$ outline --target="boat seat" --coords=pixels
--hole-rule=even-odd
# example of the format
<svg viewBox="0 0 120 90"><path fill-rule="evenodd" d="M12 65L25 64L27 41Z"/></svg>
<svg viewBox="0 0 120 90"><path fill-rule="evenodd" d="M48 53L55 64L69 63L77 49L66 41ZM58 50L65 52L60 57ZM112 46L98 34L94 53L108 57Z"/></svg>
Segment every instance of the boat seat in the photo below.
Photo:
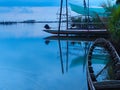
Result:
<svg viewBox="0 0 120 90"><path fill-rule="evenodd" d="M94 86L95 86L96 90L120 90L120 80L104 80L106 81L97 82L93 82Z"/></svg>

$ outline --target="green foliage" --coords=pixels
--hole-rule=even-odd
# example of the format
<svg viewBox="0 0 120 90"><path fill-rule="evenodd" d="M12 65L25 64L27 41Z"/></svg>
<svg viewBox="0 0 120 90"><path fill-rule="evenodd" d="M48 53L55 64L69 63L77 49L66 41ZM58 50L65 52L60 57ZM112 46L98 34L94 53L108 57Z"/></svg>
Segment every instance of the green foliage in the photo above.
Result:
<svg viewBox="0 0 120 90"><path fill-rule="evenodd" d="M112 4L111 0L107 0L107 3L103 2L101 5L105 10L105 12L109 14L110 13L113 11L114 11L115 6L113 5Z"/></svg>
<svg viewBox="0 0 120 90"><path fill-rule="evenodd" d="M117 6L115 10L114 8L114 12L113 10L109 19L109 32L110 30L112 40L116 42L120 41L120 6Z"/></svg>
<svg viewBox="0 0 120 90"><path fill-rule="evenodd" d="M109 78L107 79L111 80L115 79L113 67L110 65L108 68L108 72Z"/></svg>
<svg viewBox="0 0 120 90"><path fill-rule="evenodd" d="M120 4L120 0L116 0L116 4Z"/></svg>

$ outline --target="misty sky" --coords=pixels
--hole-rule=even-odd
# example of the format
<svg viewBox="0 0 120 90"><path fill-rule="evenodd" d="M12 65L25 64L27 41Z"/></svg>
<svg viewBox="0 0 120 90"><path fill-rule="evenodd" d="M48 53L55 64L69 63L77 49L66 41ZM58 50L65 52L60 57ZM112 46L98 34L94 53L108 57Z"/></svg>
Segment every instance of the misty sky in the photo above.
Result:
<svg viewBox="0 0 120 90"><path fill-rule="evenodd" d="M49 6L47 5L51 6L55 6L59 5L59 1L61 0L0 0L0 6Z"/></svg>
<svg viewBox="0 0 120 90"><path fill-rule="evenodd" d="M60 0L0 0L0 4L1 8L3 6L58 6L60 4ZM106 0L89 0L91 3L92 4L96 4L102 1L108 1ZM82 0L67 0L70 1L76 2L79 3L84 1ZM110 0L113 1L117 1L115 0ZM65 1L66 0L64 0L64 1ZM87 0L86 0L86 1L87 1Z"/></svg>

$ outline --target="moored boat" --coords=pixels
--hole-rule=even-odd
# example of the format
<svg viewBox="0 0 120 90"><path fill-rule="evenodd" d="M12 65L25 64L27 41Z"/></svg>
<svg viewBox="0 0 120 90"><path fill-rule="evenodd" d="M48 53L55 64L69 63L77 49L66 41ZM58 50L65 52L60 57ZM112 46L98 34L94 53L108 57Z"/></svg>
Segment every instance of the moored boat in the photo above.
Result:
<svg viewBox="0 0 120 90"><path fill-rule="evenodd" d="M93 44L89 50L88 56L87 59L87 78L89 89L90 90L120 90L120 58L117 53L116 51L110 42L102 38L98 39L93 43ZM108 52L109 56L110 54L111 61L110 59L109 63L106 64L103 69L100 70L102 71L98 71L100 72L96 75L94 70L93 68L92 61L93 51L96 46L100 46L105 48ZM112 78L109 79L105 79L98 81L97 78L105 69L110 72L112 72ZM104 77L106 75L105 73Z"/></svg>
<svg viewBox="0 0 120 90"><path fill-rule="evenodd" d="M71 30L73 29L67 30L59 30L61 31L56 30L46 29L47 30L43 30L48 33L54 34L67 35L67 34L72 35L84 36L87 37L87 36L92 37L105 37L103 38L109 37L109 34L107 30L106 29L100 30L102 29L94 30L73 30L75 29Z"/></svg>

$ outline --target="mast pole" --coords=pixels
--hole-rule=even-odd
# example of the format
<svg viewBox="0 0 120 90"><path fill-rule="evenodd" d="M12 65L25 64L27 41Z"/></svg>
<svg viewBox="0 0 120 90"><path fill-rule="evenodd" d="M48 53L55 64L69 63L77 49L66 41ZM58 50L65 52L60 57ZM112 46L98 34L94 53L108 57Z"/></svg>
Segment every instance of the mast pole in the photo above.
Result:
<svg viewBox="0 0 120 90"><path fill-rule="evenodd" d="M61 66L62 74L64 74L64 68L62 55L62 51L60 39L60 35L61 25L61 18L63 5L63 0L61 0L60 5L60 10L59 19L58 32L58 41L60 54L60 60Z"/></svg>
<svg viewBox="0 0 120 90"><path fill-rule="evenodd" d="M69 50L68 45L68 39L66 42L67 47L65 48L67 48L66 55L66 72L68 72L68 63L69 55L68 52L69 52L68 48ZM68 30L68 0L66 0L66 30ZM68 33L67 36L68 38Z"/></svg>
<svg viewBox="0 0 120 90"><path fill-rule="evenodd" d="M89 30L89 0L88 1L88 32Z"/></svg>
<svg viewBox="0 0 120 90"><path fill-rule="evenodd" d="M68 0L66 0L66 30L68 30Z"/></svg>
<svg viewBox="0 0 120 90"><path fill-rule="evenodd" d="M58 32L58 37L60 35L61 25L61 21L62 15L61 17L62 13L63 5L63 0L61 0L60 5L60 10L59 19Z"/></svg>

